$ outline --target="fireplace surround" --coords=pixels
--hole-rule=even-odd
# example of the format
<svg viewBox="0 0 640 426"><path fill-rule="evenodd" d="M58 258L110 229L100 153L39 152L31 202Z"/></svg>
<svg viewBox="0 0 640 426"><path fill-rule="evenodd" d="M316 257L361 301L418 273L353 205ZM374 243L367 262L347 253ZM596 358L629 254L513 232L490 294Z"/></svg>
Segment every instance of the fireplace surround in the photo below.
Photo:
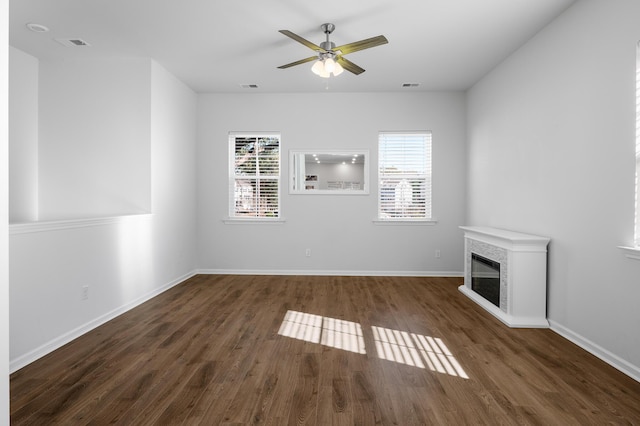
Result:
<svg viewBox="0 0 640 426"><path fill-rule="evenodd" d="M464 285L458 287L460 291L510 327L545 328L550 327L546 317L546 284L547 248L550 238L520 233L495 228L481 227L461 226L465 239L465 266ZM491 289L487 290L488 283Z"/></svg>

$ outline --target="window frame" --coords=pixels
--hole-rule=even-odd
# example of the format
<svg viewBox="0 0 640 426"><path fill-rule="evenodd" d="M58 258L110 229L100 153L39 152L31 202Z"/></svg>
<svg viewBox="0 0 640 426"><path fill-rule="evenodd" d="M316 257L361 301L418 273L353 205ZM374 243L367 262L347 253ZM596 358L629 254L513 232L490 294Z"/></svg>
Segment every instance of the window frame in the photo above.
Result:
<svg viewBox="0 0 640 426"><path fill-rule="evenodd" d="M224 222L232 224L239 223L282 223L282 151L282 138L280 132L269 131L261 132L233 131L228 133L228 146L229 150L228 165L228 215ZM263 174L259 173L259 163L257 163L258 170L258 174L241 175L237 174L236 163L236 146L237 140L243 138L276 138L278 142L278 158L277 173L271 173ZM277 186L275 193L275 197L277 201L276 215L272 216L259 216L259 209L255 208L256 215L238 215L236 208L236 180L247 179L256 180L256 182L264 182L271 181L276 182Z"/></svg>
<svg viewBox="0 0 640 426"><path fill-rule="evenodd" d="M433 210L433 131L425 130L417 131L380 131L378 134L377 185L378 183L377 198L377 214L374 223L381 225L433 225L438 222L434 217ZM425 204L424 211L424 217L408 216L385 217L383 213L384 209L383 194L384 188L383 181L393 176L393 174L383 172L385 157L382 146L383 137L411 136L418 136L424 138L426 145L424 151L425 156L424 161L425 173L402 173L396 174L396 177L402 177L412 179L424 179L424 186L425 190L424 199Z"/></svg>

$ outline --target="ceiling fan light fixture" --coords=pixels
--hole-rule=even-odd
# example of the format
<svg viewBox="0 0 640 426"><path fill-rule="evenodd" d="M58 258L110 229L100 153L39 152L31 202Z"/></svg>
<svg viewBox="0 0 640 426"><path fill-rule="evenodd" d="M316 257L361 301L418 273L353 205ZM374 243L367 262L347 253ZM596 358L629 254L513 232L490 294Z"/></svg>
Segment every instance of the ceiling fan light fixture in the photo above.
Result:
<svg viewBox="0 0 640 426"><path fill-rule="evenodd" d="M330 78L332 74L336 76L340 75L344 70L342 66L332 58L328 57L329 58L319 58L314 64L311 69L313 73L323 78Z"/></svg>
<svg viewBox="0 0 640 426"><path fill-rule="evenodd" d="M312 67L311 71L317 75L322 75L320 74L324 72L324 65L322 60L318 59L314 64Z"/></svg>
<svg viewBox="0 0 640 426"><path fill-rule="evenodd" d="M312 68L312 72L319 76L323 78L329 78L331 75L331 73L327 71L325 61L324 59L318 59L314 64Z"/></svg>
<svg viewBox="0 0 640 426"><path fill-rule="evenodd" d="M335 62L334 70L333 71L333 75L336 76L340 75L344 70L344 68L337 62Z"/></svg>
<svg viewBox="0 0 640 426"><path fill-rule="evenodd" d="M325 78L330 78L331 74L329 72L328 73L324 67L323 67L322 71L318 74L320 77Z"/></svg>
<svg viewBox="0 0 640 426"><path fill-rule="evenodd" d="M331 57L329 57L324 60L324 68L328 73L332 73L334 71L336 63L335 62Z"/></svg>

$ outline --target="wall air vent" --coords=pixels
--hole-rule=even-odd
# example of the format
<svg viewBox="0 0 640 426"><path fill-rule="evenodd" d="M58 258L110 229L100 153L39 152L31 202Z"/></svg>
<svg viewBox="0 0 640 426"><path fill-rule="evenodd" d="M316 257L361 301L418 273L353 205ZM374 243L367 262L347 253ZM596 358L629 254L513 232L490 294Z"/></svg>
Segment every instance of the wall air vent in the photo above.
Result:
<svg viewBox="0 0 640 426"><path fill-rule="evenodd" d="M256 84L240 84L240 87L244 89L257 89L258 87L258 85Z"/></svg>
<svg viewBox="0 0 640 426"><path fill-rule="evenodd" d="M75 38L77 39L65 39L57 38L54 40L66 47L75 47L90 46L90 44L85 41L81 39Z"/></svg>
<svg viewBox="0 0 640 426"><path fill-rule="evenodd" d="M402 86L404 88L414 87L418 87L419 85L419 83L403 83Z"/></svg>

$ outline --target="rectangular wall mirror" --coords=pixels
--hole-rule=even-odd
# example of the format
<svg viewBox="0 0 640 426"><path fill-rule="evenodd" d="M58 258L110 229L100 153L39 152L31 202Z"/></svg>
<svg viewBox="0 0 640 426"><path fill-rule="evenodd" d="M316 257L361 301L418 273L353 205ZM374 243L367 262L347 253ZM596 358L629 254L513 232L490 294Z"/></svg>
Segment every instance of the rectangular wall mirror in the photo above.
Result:
<svg viewBox="0 0 640 426"><path fill-rule="evenodd" d="M369 194L369 170L368 166L369 156L368 150L355 150L351 151L345 150L290 150L290 194Z"/></svg>

